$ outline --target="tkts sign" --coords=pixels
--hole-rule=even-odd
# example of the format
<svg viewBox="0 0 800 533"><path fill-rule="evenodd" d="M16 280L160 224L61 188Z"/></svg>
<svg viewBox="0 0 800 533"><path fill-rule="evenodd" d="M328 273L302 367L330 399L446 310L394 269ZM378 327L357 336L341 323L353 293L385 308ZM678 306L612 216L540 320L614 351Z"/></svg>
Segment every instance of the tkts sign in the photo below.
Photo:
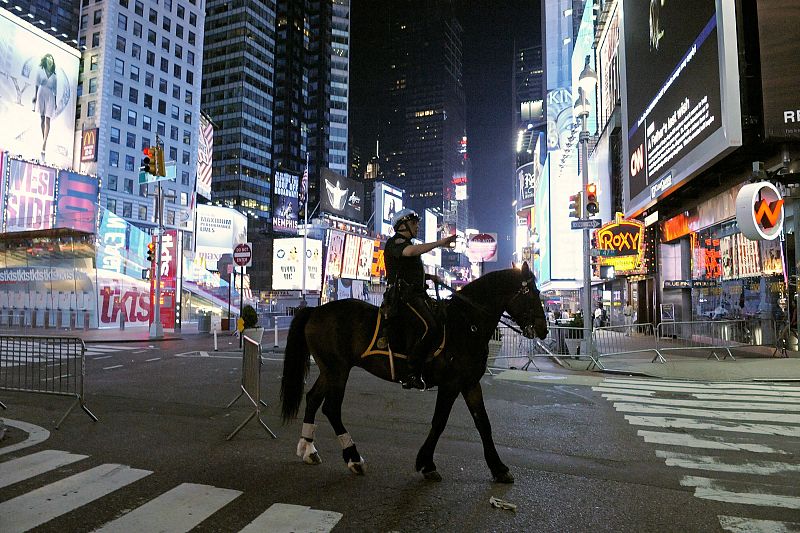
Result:
<svg viewBox="0 0 800 533"><path fill-rule="evenodd" d="M638 221L623 219L622 213L617 213L614 221L606 224L595 231L596 247L602 250L613 250L613 256L598 256L598 262L599 266L613 266L616 274L636 274L646 272L643 265L644 249L643 237L644 233L644 224Z"/></svg>

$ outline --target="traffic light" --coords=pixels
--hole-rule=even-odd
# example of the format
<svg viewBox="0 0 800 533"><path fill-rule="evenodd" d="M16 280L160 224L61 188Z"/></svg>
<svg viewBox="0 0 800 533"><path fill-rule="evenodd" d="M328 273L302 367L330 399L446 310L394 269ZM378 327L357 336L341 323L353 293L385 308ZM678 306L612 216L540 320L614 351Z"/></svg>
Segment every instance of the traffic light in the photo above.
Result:
<svg viewBox="0 0 800 533"><path fill-rule="evenodd" d="M595 215L599 211L599 207L597 199L597 187L595 183L588 183L586 186L586 201L585 206L588 216Z"/></svg>
<svg viewBox="0 0 800 533"><path fill-rule="evenodd" d="M144 157L142 161L142 165L141 170L148 174L156 175L156 160L155 151L153 147L147 147L143 149Z"/></svg>
<svg viewBox="0 0 800 533"><path fill-rule="evenodd" d="M166 177L166 170L164 160L164 151L162 146L156 146L155 149L156 166L155 170L155 174L162 177Z"/></svg>
<svg viewBox="0 0 800 533"><path fill-rule="evenodd" d="M155 260L156 250L156 246L155 242L150 242L147 246L147 260L150 264L151 263Z"/></svg>
<svg viewBox="0 0 800 533"><path fill-rule="evenodd" d="M571 218L575 218L579 219L583 218L582 215L582 201L583 193L579 191L578 193L569 197L570 202L569 207L570 210L569 215Z"/></svg>

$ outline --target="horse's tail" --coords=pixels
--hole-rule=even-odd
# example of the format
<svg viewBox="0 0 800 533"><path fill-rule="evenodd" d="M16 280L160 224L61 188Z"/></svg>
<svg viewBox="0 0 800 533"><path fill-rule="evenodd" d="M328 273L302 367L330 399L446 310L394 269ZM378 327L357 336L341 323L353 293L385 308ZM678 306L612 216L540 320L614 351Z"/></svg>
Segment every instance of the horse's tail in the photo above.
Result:
<svg viewBox="0 0 800 533"><path fill-rule="evenodd" d="M281 412L284 423L292 419L297 415L304 391L304 380L310 368L310 355L305 336L305 327L312 314L314 308L306 307L296 311L288 333L285 354L280 394L281 400Z"/></svg>

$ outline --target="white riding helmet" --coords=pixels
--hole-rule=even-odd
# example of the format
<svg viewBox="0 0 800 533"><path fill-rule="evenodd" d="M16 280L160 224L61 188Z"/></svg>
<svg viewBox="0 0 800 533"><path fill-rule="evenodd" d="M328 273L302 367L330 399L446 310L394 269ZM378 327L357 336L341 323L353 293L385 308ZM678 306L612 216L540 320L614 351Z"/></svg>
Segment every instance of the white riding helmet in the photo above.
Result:
<svg viewBox="0 0 800 533"><path fill-rule="evenodd" d="M398 226L404 222L412 220L420 220L418 213L411 209L404 208L394 214L392 218L392 226L396 231L398 228Z"/></svg>

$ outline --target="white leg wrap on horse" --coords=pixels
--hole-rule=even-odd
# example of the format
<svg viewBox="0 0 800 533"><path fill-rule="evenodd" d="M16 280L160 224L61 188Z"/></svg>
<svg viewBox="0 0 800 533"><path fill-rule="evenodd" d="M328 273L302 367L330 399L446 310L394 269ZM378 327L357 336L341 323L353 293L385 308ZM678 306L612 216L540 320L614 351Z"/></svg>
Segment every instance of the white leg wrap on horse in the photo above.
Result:
<svg viewBox="0 0 800 533"><path fill-rule="evenodd" d="M316 426L316 424L303 423L301 432L301 436L306 439L310 441L314 439L314 435Z"/></svg>
<svg viewBox="0 0 800 533"><path fill-rule="evenodd" d="M354 443L349 433L345 433L343 434L337 436L337 437L339 441L342 448L343 449L345 449L349 447L354 445Z"/></svg>
<svg viewBox="0 0 800 533"><path fill-rule="evenodd" d="M315 461L309 458L314 454L317 454L317 450L312 442L308 442L303 436L299 440L296 453L298 457L302 457L304 462L310 464L318 464L320 461Z"/></svg>

